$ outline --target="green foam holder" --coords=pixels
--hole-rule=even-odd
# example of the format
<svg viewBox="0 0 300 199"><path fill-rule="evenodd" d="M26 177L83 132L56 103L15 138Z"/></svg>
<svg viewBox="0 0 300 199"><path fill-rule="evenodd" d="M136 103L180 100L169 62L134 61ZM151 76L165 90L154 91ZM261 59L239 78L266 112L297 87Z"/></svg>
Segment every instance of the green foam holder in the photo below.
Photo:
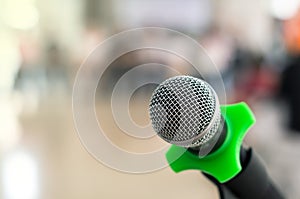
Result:
<svg viewBox="0 0 300 199"><path fill-rule="evenodd" d="M252 112L246 103L240 101L240 103L229 105L221 105L221 114L225 119L227 126L227 134L224 143L217 150L210 154L204 157L200 157L190 152L185 148L174 145L170 147L166 154L167 161L174 172L179 172L192 169L201 171L210 175L214 177L221 183L227 182L235 176L240 172L242 168L240 162L240 148L242 144L243 139L249 129L255 122L255 118Z"/></svg>

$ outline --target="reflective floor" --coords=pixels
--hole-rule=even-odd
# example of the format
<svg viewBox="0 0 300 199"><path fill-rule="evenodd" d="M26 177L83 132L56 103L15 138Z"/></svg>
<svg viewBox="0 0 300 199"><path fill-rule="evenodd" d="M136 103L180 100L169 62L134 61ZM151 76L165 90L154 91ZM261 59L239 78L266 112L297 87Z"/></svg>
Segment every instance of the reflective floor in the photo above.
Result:
<svg viewBox="0 0 300 199"><path fill-rule="evenodd" d="M0 155L1 163L1 194L2 199L64 199L68 198L77 199L87 198L91 199L96 198L176 198L180 199L185 198L219 198L216 188L197 171L188 171L176 174L168 168L145 174L130 174L114 170L103 165L88 153L79 140L73 121L71 99L70 95L54 95L35 103L22 100L16 96L9 100L3 100L1 118L3 122L1 126L1 151ZM247 144L253 146L265 161L270 173L281 189L290 198L297 198L299 191L297 187L300 181L300 174L298 167L300 152L300 136L289 134L283 127L283 111L273 102L264 102L252 106L257 119L255 127L251 129L246 139ZM115 134L115 136L109 136L114 143L122 148L133 151L140 149L145 152L165 145L154 138L152 144L146 145L147 141L141 141L134 145L128 145L126 138ZM130 113L136 122L142 124L148 121L145 112L147 105L147 100L141 99L131 104ZM100 100L96 104L96 111L99 118L103 114L106 119L103 123L105 128L116 132L120 130L115 126L110 116L108 103Z"/></svg>
<svg viewBox="0 0 300 199"><path fill-rule="evenodd" d="M168 168L159 171L146 174L129 174L120 172L109 168L100 163L89 154L82 145L77 135L72 116L71 97L67 96L65 97L55 97L40 101L40 105L34 110L27 110L35 108L22 107L22 111L16 116L20 119L14 124L19 123L19 131L20 136L17 144L12 144L3 149L0 155L1 161L1 198L8 199L33 199L37 198L50 199L63 199L70 198L75 199L90 198L88 199L99 198L182 198L188 197L193 198L217 198L216 188L212 185L196 171L190 171L179 174L175 174ZM6 140L10 139L6 136Z"/></svg>

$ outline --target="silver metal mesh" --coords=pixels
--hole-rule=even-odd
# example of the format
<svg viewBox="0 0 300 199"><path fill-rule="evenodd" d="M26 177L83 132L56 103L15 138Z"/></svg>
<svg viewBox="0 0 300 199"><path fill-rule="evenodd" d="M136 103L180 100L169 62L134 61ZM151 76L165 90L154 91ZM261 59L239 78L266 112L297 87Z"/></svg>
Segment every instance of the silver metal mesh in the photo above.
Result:
<svg viewBox="0 0 300 199"><path fill-rule="evenodd" d="M162 137L167 142L181 146L188 147L193 147L201 145L208 141L217 131L220 123L221 118L218 100L214 91L206 82L196 78L188 76L176 76L165 81L157 87L152 96L150 102L150 118L154 129L160 137Z"/></svg>

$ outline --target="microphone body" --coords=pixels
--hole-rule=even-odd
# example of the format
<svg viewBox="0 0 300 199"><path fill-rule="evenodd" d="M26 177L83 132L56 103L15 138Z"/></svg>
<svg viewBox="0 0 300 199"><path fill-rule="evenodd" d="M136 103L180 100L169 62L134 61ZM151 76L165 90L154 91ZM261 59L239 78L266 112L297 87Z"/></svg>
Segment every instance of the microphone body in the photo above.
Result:
<svg viewBox="0 0 300 199"><path fill-rule="evenodd" d="M232 199L236 198L245 199L282 199L283 197L274 185L260 159L252 149L247 149L242 146L242 141L248 130L255 122L254 115L248 106L244 102L231 105L225 105L219 106L218 98L212 88L205 82L199 79L187 76L178 76L169 79L159 85L153 94L150 103L150 116L154 129L160 137L172 144L166 155L167 160L171 168L176 172L192 169L199 170L218 187L221 199Z"/></svg>

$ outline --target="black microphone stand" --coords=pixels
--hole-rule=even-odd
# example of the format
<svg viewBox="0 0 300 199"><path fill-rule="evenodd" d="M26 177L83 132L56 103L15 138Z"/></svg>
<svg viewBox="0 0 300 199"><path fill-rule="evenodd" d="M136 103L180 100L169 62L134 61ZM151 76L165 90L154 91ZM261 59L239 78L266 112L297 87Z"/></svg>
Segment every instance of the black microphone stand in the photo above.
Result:
<svg viewBox="0 0 300 199"><path fill-rule="evenodd" d="M258 155L250 148L248 149L241 147L241 151L240 158L242 166L242 171L232 179L224 183L218 182L215 178L210 175L203 173L207 178L215 184L218 188L220 199L282 199L284 198L277 188L275 187L264 166Z"/></svg>

